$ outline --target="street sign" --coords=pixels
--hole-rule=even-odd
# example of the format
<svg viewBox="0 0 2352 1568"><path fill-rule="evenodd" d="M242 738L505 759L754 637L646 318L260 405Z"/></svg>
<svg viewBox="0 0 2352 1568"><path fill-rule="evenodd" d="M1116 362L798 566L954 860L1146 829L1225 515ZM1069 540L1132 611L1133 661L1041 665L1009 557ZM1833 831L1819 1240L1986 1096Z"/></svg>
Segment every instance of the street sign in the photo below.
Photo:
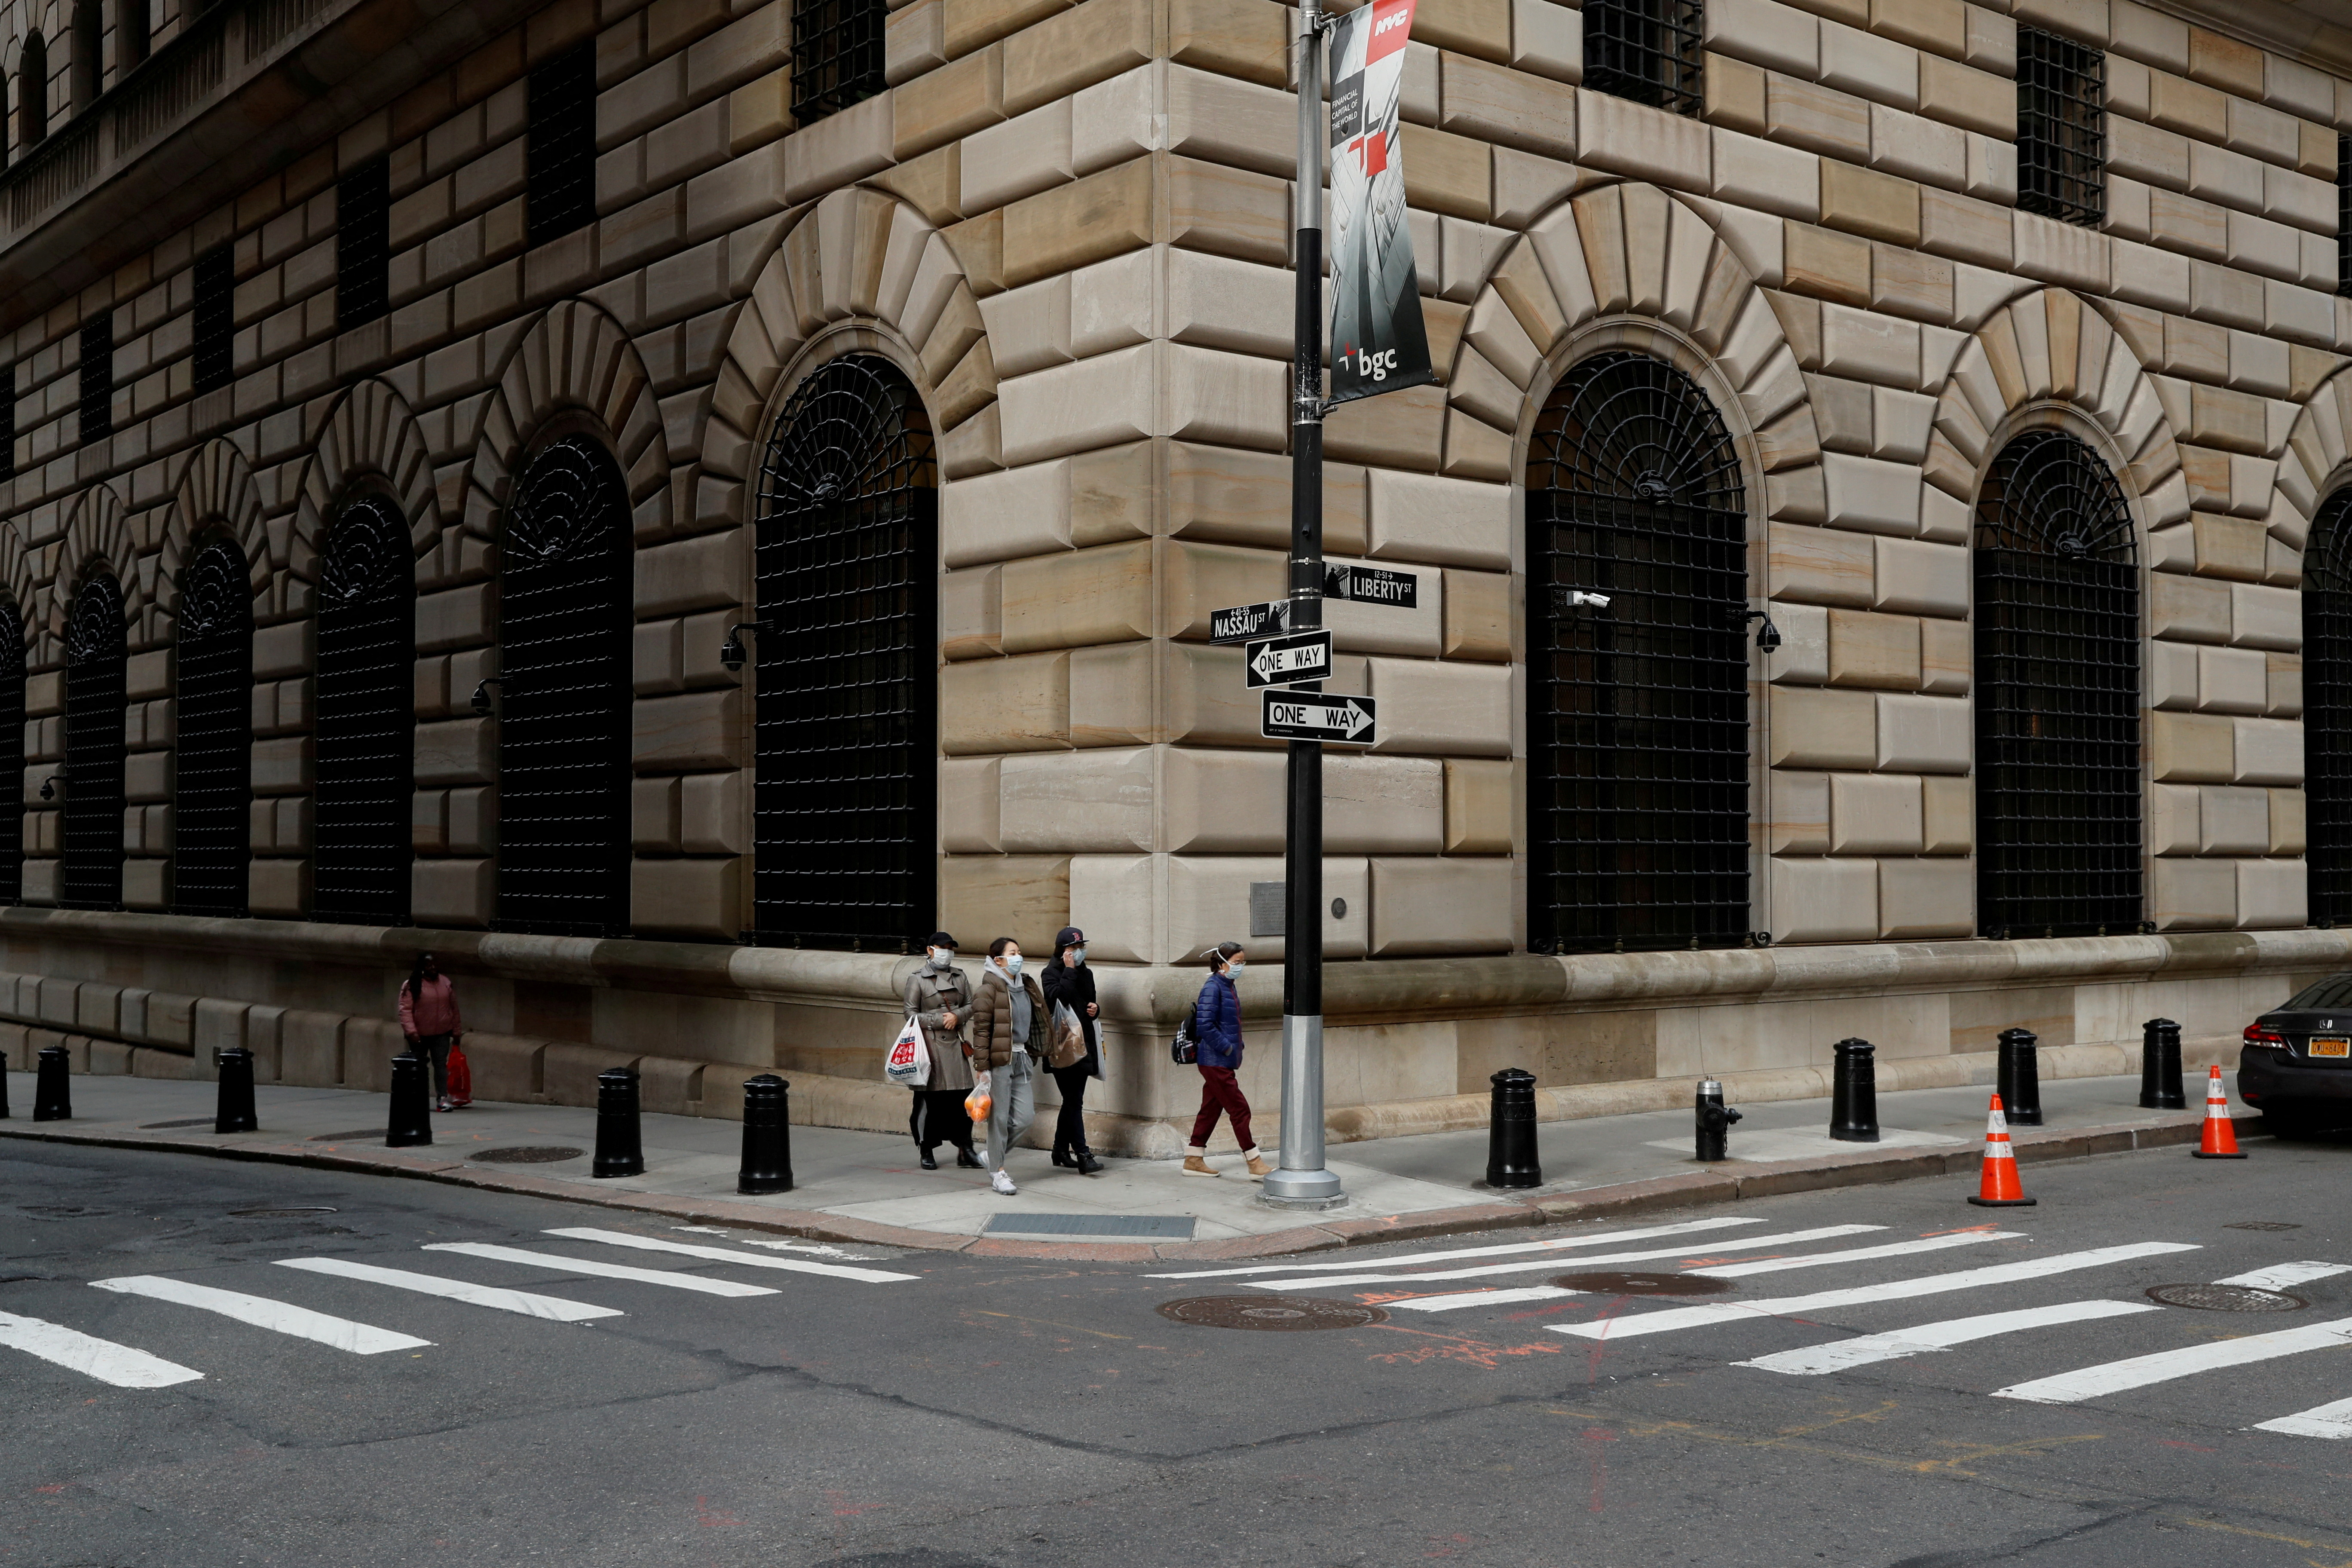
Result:
<svg viewBox="0 0 2352 1568"><path fill-rule="evenodd" d="M1325 572L1325 595L1327 599L1383 605L1408 609L1417 608L1418 576L1413 574L1365 566L1326 563Z"/></svg>
<svg viewBox="0 0 2352 1568"><path fill-rule="evenodd" d="M1289 631L1291 603L1286 599L1218 609L1212 614L1212 642L1218 644L1244 643L1261 637L1284 635Z"/></svg>
<svg viewBox="0 0 2352 1568"><path fill-rule="evenodd" d="M1376 741L1375 701L1368 697L1267 689L1262 693L1261 735L1270 738L1370 745Z"/></svg>
<svg viewBox="0 0 2352 1568"><path fill-rule="evenodd" d="M1294 685L1329 679L1333 662L1331 633L1320 629L1247 644L1245 660L1247 689Z"/></svg>

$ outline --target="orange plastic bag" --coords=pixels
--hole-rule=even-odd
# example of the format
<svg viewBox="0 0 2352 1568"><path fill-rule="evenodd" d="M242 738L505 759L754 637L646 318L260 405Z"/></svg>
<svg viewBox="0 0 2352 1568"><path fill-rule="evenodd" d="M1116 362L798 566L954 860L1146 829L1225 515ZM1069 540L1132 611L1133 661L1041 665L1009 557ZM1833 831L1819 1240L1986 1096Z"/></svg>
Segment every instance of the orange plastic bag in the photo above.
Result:
<svg viewBox="0 0 2352 1568"><path fill-rule="evenodd" d="M453 1109L471 1104L469 1066L461 1048L453 1044L446 1066L446 1080L449 1100Z"/></svg>

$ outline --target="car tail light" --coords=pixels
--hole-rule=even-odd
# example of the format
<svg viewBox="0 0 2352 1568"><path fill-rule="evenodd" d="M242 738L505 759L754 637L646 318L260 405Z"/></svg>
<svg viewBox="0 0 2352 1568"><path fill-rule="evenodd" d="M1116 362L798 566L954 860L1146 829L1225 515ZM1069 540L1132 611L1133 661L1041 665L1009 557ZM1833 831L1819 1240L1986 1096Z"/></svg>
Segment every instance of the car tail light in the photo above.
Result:
<svg viewBox="0 0 2352 1568"><path fill-rule="evenodd" d="M2243 1044L2284 1049L2287 1048L2287 1040L2275 1030L2259 1022L2246 1026L2242 1033Z"/></svg>

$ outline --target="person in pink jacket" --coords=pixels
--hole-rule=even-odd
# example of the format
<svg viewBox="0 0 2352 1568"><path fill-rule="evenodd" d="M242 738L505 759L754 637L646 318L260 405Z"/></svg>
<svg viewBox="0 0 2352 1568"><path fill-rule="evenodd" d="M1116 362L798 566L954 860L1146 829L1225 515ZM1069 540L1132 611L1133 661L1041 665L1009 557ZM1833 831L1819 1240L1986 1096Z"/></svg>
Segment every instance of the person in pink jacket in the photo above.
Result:
<svg viewBox="0 0 2352 1568"><path fill-rule="evenodd" d="M435 952L421 952L398 995L398 1018L409 1052L430 1059L436 1111L452 1110L447 1089L447 1067L450 1052L464 1034L451 981L441 973Z"/></svg>

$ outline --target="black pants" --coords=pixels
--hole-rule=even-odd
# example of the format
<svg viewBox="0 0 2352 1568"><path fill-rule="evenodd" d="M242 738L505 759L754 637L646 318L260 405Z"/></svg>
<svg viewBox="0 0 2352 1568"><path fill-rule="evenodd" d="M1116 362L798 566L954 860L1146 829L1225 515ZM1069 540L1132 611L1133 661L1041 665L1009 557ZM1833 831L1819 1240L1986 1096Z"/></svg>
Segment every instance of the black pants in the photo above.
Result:
<svg viewBox="0 0 2352 1568"><path fill-rule="evenodd" d="M1069 1068L1050 1070L1061 1095L1053 1149L1056 1155L1075 1152L1090 1152L1084 1125L1084 1099L1092 1075L1083 1062Z"/></svg>
<svg viewBox="0 0 2352 1568"><path fill-rule="evenodd" d="M434 1095L437 1100L447 1096L447 1063L455 1037L450 1033L417 1037L415 1053L430 1062Z"/></svg>
<svg viewBox="0 0 2352 1568"><path fill-rule="evenodd" d="M916 1089L912 1092L909 1129L918 1148L928 1153L943 1142L968 1151L972 1143L971 1123L964 1109L965 1089Z"/></svg>

